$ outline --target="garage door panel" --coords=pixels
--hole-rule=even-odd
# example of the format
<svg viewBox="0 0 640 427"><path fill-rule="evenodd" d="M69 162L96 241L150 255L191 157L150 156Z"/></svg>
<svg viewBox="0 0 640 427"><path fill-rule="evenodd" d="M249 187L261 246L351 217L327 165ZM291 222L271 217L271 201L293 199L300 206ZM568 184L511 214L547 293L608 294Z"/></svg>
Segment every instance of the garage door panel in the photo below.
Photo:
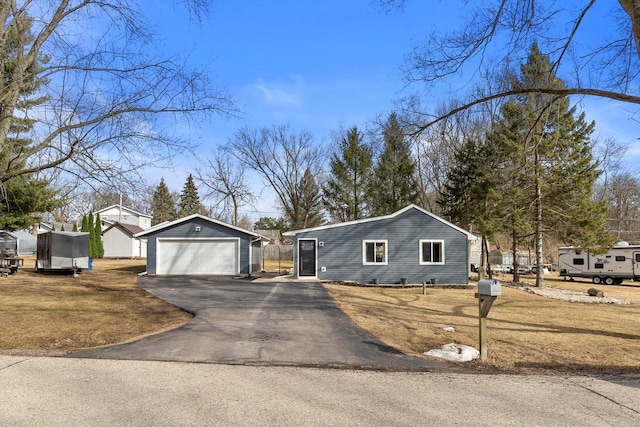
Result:
<svg viewBox="0 0 640 427"><path fill-rule="evenodd" d="M157 274L192 275L218 274L225 275L238 273L239 243L238 239L214 239L208 240L185 239L181 240L158 240L157 249Z"/></svg>

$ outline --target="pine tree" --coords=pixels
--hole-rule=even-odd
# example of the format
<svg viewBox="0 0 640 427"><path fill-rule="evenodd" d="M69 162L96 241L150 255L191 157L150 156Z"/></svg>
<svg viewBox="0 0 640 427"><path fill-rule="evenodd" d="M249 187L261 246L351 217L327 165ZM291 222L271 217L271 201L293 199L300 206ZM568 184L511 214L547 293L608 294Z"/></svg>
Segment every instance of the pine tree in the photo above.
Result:
<svg viewBox="0 0 640 427"><path fill-rule="evenodd" d="M563 237L567 243L582 246L596 245L606 240L605 224L606 210L604 204L593 201L593 188L599 172L591 151L590 136L594 128L594 123L587 123L584 114L576 115L576 107L570 107L570 99L535 93L530 93L516 98L516 103L522 108L528 138L523 141L525 158L532 166L534 189L533 196L535 211L533 222L535 226L536 264L541 266L542 258L543 232L553 230ZM534 42L527 62L521 66L521 74L513 84L518 88L565 88L564 83L555 76L555 72L549 58L543 55ZM543 287L541 268L539 267L536 284Z"/></svg>
<svg viewBox="0 0 640 427"><path fill-rule="evenodd" d="M94 233L95 243L94 241L95 249L95 258L104 258L104 247L102 237L102 227L101 223L100 214L97 212L95 220L95 228Z"/></svg>
<svg viewBox="0 0 640 427"><path fill-rule="evenodd" d="M73 225L72 231L74 232L78 232L78 227L76 222L74 222Z"/></svg>
<svg viewBox="0 0 640 427"><path fill-rule="evenodd" d="M384 128L383 137L383 150L374 168L374 175L368 193L372 216L387 215L418 201L419 196L415 173L416 166L411 154L410 146L398 121L396 114L392 112Z"/></svg>
<svg viewBox="0 0 640 427"><path fill-rule="evenodd" d="M179 210L178 214L180 218L197 213L200 211L200 203L198 194L197 189L194 183L191 173L187 178L181 194L180 193Z"/></svg>
<svg viewBox="0 0 640 427"><path fill-rule="evenodd" d="M59 231L65 232L66 231L63 223L61 226L61 230Z"/></svg>
<svg viewBox="0 0 640 427"><path fill-rule="evenodd" d="M487 135L489 146L500 147L504 156L497 156L498 162L481 163L490 173L491 191L499 191L502 213L493 217L500 219L499 228L511 236L514 259L521 239L526 235L535 235L536 265L542 265L543 232L554 232L567 243L585 247L608 243L605 227L606 209L604 203L596 203L593 199L593 187L599 173L591 151L590 135L593 131L594 124L585 122L584 114L576 115L576 107L571 107L569 99L537 93L530 93L515 97L502 106L500 120ZM541 54L536 44L533 44L527 63L521 65L521 74L511 82L514 87L522 89L538 88L561 89L565 85L556 76L548 58ZM543 286L542 269L538 269L536 286ZM514 280L518 280L516 262ZM471 166L466 164L467 171Z"/></svg>
<svg viewBox="0 0 640 427"><path fill-rule="evenodd" d="M13 178L3 183L0 183L0 230L16 230L27 229L34 225L40 220L40 216L42 212L48 212L53 210L61 205L61 201L56 197L56 191L50 188L48 181L39 179L25 175Z"/></svg>
<svg viewBox="0 0 640 427"><path fill-rule="evenodd" d="M83 215L82 219L81 228L81 232L88 232L89 230L88 221L88 217L87 215Z"/></svg>
<svg viewBox="0 0 640 427"><path fill-rule="evenodd" d="M300 228L304 228L315 227L323 224L324 221L322 213L322 202L320 189L316 183L314 178L309 169L307 169L304 174L301 180L299 193L301 197L300 204L300 216L302 221L299 225Z"/></svg>
<svg viewBox="0 0 640 427"><path fill-rule="evenodd" d="M177 217L176 209L173 198L163 178L162 177L160 182L156 188L154 193L151 207L153 212L152 225L155 225L163 222L175 220Z"/></svg>
<svg viewBox="0 0 640 427"><path fill-rule="evenodd" d="M40 89L47 80L34 78L47 59L39 57L23 70L18 70L19 57L23 54L20 47L33 41L34 37L31 30L32 20L23 15L15 18L16 25L9 25L3 36L2 49L0 53L0 74L2 78L2 88L18 88L19 92L15 111L5 109L4 102L0 102L0 122L9 124L4 143L0 145L0 225L0 229L13 230L29 228L41 220L41 214L52 210L62 205L62 201L57 198L57 192L51 188L48 180L36 177L32 174L22 172L25 168L24 154L33 141L27 136L31 135L36 121L25 114L43 103L47 98L40 95Z"/></svg>
<svg viewBox="0 0 640 427"><path fill-rule="evenodd" d="M333 221L338 222L365 218L367 210L366 193L372 169L372 148L363 142L363 138L356 126L347 131L347 135L339 143L337 149L332 155L331 164L331 176L323 188L323 198L324 204Z"/></svg>

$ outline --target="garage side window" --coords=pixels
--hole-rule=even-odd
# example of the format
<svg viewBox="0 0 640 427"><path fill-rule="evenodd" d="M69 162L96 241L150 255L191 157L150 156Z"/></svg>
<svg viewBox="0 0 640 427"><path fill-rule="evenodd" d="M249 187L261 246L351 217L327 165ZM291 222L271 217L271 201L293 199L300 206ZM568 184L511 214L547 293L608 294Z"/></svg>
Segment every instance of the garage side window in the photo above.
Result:
<svg viewBox="0 0 640 427"><path fill-rule="evenodd" d="M444 264L444 240L420 240L420 265L440 265Z"/></svg>
<svg viewBox="0 0 640 427"><path fill-rule="evenodd" d="M371 240L363 241L363 265L387 265L387 247L388 245L386 240L377 240L375 241Z"/></svg>

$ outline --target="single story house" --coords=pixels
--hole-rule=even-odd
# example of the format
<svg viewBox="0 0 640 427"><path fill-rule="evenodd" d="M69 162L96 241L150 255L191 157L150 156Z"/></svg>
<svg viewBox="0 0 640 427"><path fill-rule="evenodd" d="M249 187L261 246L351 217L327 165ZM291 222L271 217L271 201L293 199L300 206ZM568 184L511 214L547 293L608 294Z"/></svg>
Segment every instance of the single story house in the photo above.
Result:
<svg viewBox="0 0 640 427"><path fill-rule="evenodd" d="M260 271L261 251L263 237L256 233L198 214L194 214L183 218L160 224L133 235L147 240L147 273L153 275L249 275Z"/></svg>
<svg viewBox="0 0 640 427"><path fill-rule="evenodd" d="M146 240L142 240L134 237L134 234L144 231L141 227L137 225L116 222L106 228L102 233L104 252L104 257L111 258L146 258L147 254L147 245Z"/></svg>
<svg viewBox="0 0 640 427"><path fill-rule="evenodd" d="M410 205L390 215L287 232L283 235L294 237L294 278L316 278L322 280L351 281L362 283L392 284L405 282L411 284L426 282L442 285L467 285L469 277L470 242L476 240L476 236L417 206Z"/></svg>

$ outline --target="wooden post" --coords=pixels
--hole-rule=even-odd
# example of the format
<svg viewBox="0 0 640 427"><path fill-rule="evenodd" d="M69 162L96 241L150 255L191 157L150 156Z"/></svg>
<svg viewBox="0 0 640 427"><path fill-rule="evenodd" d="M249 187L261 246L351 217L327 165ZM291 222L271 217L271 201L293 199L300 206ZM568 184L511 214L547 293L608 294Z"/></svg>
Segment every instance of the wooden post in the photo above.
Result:
<svg viewBox="0 0 640 427"><path fill-rule="evenodd" d="M479 308L479 336L480 356L482 361L486 360L487 354L487 350L486 331L487 333L486 323L488 314L493 303L497 297L493 296L483 295L476 293L475 296L478 300Z"/></svg>

